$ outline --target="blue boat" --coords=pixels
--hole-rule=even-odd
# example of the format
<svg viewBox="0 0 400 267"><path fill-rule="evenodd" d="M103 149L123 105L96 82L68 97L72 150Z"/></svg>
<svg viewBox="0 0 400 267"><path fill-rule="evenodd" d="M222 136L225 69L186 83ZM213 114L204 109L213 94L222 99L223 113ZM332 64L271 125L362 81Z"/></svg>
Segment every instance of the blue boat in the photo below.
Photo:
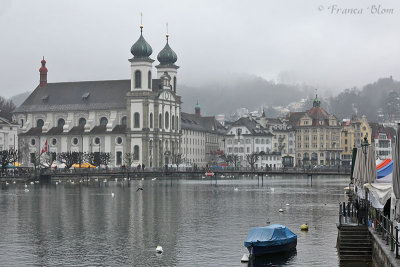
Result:
<svg viewBox="0 0 400 267"><path fill-rule="evenodd" d="M267 254L283 252L293 250L296 248L297 242L297 235L295 234L285 226L276 224L271 226L252 228L249 233L245 240L244 245L249 251L250 255L258 256Z"/></svg>

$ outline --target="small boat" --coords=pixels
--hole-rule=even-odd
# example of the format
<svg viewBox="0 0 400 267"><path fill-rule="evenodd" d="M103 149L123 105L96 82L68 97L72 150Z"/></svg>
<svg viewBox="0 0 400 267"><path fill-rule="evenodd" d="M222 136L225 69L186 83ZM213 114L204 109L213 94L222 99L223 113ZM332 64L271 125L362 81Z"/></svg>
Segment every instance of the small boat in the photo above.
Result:
<svg viewBox="0 0 400 267"><path fill-rule="evenodd" d="M245 240L244 245L248 250L250 254L256 256L275 253L283 252L293 250L296 248L297 242L297 235L295 234L284 225L275 224L263 227L252 228L249 233Z"/></svg>
<svg viewBox="0 0 400 267"><path fill-rule="evenodd" d="M208 176L214 176L214 172L206 172L205 175Z"/></svg>

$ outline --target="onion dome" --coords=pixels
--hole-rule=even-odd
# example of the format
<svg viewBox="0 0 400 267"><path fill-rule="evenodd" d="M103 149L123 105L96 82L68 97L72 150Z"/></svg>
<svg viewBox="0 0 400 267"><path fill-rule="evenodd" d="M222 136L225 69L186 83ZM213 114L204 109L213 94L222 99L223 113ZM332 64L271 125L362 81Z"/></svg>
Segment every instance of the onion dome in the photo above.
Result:
<svg viewBox="0 0 400 267"><path fill-rule="evenodd" d="M171 49L169 45L168 40L169 35L167 34L166 33L167 41L167 42L163 49L161 50L157 56L157 59L160 63L160 65L174 65L174 64L177 60L177 54Z"/></svg>
<svg viewBox="0 0 400 267"><path fill-rule="evenodd" d="M141 59L148 58L152 53L152 47L147 43L142 34L142 32L143 26L141 25L140 24L141 34L138 40L133 44L131 48L131 52L135 59Z"/></svg>
<svg viewBox="0 0 400 267"><path fill-rule="evenodd" d="M198 102L197 103L195 106L195 109L200 109L201 108Z"/></svg>
<svg viewBox="0 0 400 267"><path fill-rule="evenodd" d="M314 100L313 101L313 107L320 107L321 103L321 100L316 96Z"/></svg>

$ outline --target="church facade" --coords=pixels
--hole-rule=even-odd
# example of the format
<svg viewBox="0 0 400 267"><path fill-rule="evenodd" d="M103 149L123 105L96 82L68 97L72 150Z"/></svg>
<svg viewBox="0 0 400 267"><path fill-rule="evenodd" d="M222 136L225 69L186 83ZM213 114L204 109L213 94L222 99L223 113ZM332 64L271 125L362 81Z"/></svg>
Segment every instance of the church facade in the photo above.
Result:
<svg viewBox="0 0 400 267"><path fill-rule="evenodd" d="M86 152L93 153L110 152L112 157L111 165L116 166L126 165L128 155L133 156L132 167L142 163L147 167L161 167L172 162L175 155L181 153L181 98L177 93L178 66L176 65L177 55L169 46L168 33L165 47L159 52L157 59L159 63L153 68L154 60L150 58L153 52L151 47L143 37L143 27L141 24L139 40L130 48L133 57L129 59L131 71L131 80L92 81L51 83L47 83L47 73L46 62L43 58L40 70L40 83L37 87L21 106L16 109L13 115L13 120L19 124L19 149L23 154L22 162L23 166L32 166L32 160L45 146L52 160L56 159L58 153L65 152Z"/></svg>

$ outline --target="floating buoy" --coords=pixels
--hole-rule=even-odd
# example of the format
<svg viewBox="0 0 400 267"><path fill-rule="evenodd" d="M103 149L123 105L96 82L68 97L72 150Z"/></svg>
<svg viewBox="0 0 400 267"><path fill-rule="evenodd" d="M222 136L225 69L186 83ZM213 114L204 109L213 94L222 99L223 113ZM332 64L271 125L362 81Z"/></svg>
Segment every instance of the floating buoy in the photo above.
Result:
<svg viewBox="0 0 400 267"><path fill-rule="evenodd" d="M29 189L24 189L25 192L29 192Z"/></svg>
<svg viewBox="0 0 400 267"><path fill-rule="evenodd" d="M241 259L241 262L248 262L249 260L249 258L245 253Z"/></svg>
<svg viewBox="0 0 400 267"><path fill-rule="evenodd" d="M309 228L307 224L302 224L300 227L301 231L308 231L308 227Z"/></svg>
<svg viewBox="0 0 400 267"><path fill-rule="evenodd" d="M111 195L113 197L116 195L112 192Z"/></svg>
<svg viewBox="0 0 400 267"><path fill-rule="evenodd" d="M283 212L285 211L281 208L280 207L279 212Z"/></svg>
<svg viewBox="0 0 400 267"><path fill-rule="evenodd" d="M163 253L163 251L162 246L158 245L156 248L156 252L159 253Z"/></svg>

